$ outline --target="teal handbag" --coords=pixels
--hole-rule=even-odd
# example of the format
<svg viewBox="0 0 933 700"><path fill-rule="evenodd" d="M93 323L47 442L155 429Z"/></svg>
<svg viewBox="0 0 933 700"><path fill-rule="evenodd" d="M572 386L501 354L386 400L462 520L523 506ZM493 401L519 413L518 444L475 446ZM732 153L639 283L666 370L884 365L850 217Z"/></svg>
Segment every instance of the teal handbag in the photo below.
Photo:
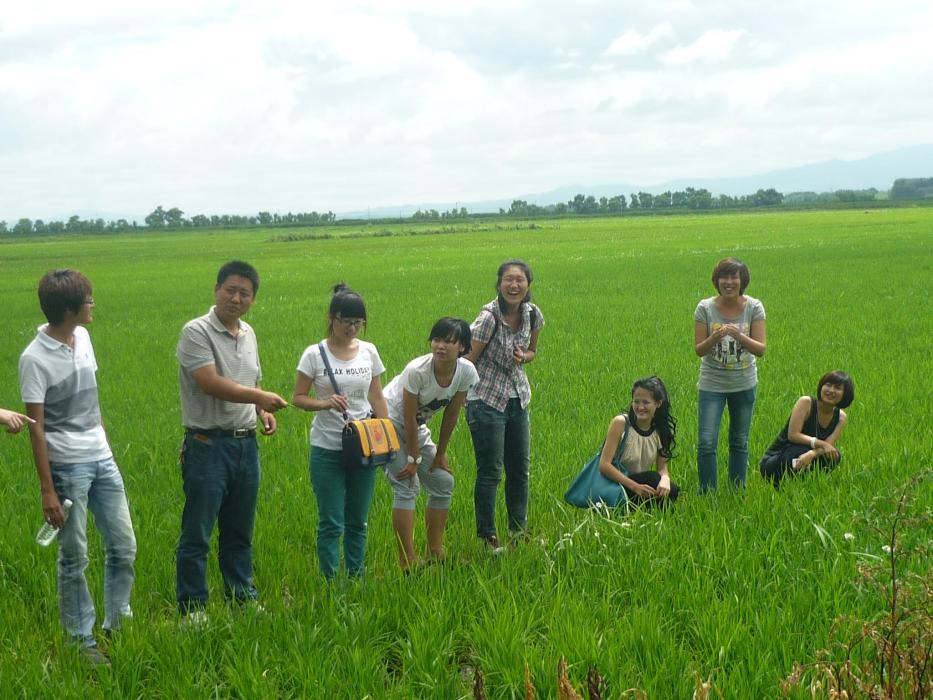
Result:
<svg viewBox="0 0 933 700"><path fill-rule="evenodd" d="M600 470L599 465L602 449L602 445L594 456L585 464L564 495L565 502L580 508L590 508L602 503L610 507L616 507L627 503L627 495L623 486L605 477ZM627 418L623 435L612 461L613 466L627 476L627 469L621 464L621 456L624 450L628 435L629 423Z"/></svg>

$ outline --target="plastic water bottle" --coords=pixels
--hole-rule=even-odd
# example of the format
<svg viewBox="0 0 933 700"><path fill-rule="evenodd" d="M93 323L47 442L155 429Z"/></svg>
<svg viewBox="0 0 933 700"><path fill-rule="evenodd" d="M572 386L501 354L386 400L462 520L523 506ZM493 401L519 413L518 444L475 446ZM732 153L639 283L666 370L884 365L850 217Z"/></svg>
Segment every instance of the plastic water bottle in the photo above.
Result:
<svg viewBox="0 0 933 700"><path fill-rule="evenodd" d="M39 545L44 547L50 545L59 533L59 528L54 527L51 523L45 522L36 535L36 541ZM64 513L64 520L67 521L72 504L72 500L65 498L61 505Z"/></svg>

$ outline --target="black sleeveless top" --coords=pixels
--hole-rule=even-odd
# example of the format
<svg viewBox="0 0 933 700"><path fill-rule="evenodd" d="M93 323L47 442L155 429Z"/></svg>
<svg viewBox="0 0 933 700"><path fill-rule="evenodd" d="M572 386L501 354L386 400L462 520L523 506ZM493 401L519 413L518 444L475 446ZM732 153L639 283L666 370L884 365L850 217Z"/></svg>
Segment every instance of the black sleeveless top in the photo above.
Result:
<svg viewBox="0 0 933 700"><path fill-rule="evenodd" d="M838 406L834 408L833 415L829 425L824 428L819 424L817 398L810 396L811 404L810 411L803 424L802 431L806 434L817 437L817 439L824 440L831 435L836 428L838 424L840 416L840 410ZM789 426L790 417L779 435L768 449L767 452L779 452L786 446L791 444L788 438Z"/></svg>

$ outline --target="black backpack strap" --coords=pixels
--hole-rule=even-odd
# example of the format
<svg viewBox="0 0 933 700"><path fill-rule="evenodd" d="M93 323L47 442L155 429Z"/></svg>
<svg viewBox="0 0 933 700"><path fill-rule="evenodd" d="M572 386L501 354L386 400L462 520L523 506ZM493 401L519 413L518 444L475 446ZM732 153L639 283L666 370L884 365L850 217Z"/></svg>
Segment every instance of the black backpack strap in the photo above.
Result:
<svg viewBox="0 0 933 700"><path fill-rule="evenodd" d="M497 334L499 327L499 320L493 312L483 306L480 313L486 312L492 316L494 321L494 327L493 331L476 361L478 363L480 359L484 356L489 346Z"/></svg>
<svg viewBox="0 0 933 700"><path fill-rule="evenodd" d="M538 328L540 328L540 313L536 306L528 301L530 309L530 331L533 332Z"/></svg>

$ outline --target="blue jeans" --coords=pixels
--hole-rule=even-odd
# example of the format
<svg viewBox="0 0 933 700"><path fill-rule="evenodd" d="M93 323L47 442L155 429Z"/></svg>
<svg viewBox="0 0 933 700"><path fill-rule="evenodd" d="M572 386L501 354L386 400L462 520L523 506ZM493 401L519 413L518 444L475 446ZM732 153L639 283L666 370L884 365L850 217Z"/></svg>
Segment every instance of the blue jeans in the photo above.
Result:
<svg viewBox="0 0 933 700"><path fill-rule="evenodd" d="M368 529L367 518L374 491L377 469L369 467L344 468L342 461L342 452L312 445L309 462L310 477L318 508L317 540L316 545L320 570L324 577L329 580L335 577L339 568L339 539L343 536L345 566L350 577L357 577L363 575Z"/></svg>
<svg viewBox="0 0 933 700"><path fill-rule="evenodd" d="M187 431L183 444L181 462L185 502L176 557L176 596L179 608L183 613L206 605L208 598L206 571L210 540L214 525L219 525L218 558L226 596L242 601L254 599L258 596L252 580L252 540L260 474L258 447L255 438L211 437L195 431Z"/></svg>
<svg viewBox="0 0 933 700"><path fill-rule="evenodd" d="M725 393L699 390L698 405L698 436L697 459L700 493L717 488L717 448L722 415L727 403L729 410L729 455L728 470L730 482L734 485L741 487L745 485L748 463L748 438L757 389L753 387L746 390Z"/></svg>
<svg viewBox="0 0 933 700"><path fill-rule="evenodd" d="M102 536L105 554L103 629L120 629L122 617L131 617L130 596L133 583L136 544L122 477L112 457L95 462L51 465L51 477L60 499L69 498L73 504L68 518L59 535L58 588L61 622L67 633L81 646L95 646L92 630L96 619L96 611L88 589L85 573L88 562L87 533L87 510L93 513L95 523Z"/></svg>
<svg viewBox="0 0 933 700"><path fill-rule="evenodd" d="M510 533L520 533L527 529L527 512L529 488L530 446L528 411L522 408L518 398L511 398L502 413L480 400L468 401L466 407L467 422L470 428L477 466L474 500L477 535L484 538L496 535L495 512L497 490L504 466L505 476L505 499Z"/></svg>

